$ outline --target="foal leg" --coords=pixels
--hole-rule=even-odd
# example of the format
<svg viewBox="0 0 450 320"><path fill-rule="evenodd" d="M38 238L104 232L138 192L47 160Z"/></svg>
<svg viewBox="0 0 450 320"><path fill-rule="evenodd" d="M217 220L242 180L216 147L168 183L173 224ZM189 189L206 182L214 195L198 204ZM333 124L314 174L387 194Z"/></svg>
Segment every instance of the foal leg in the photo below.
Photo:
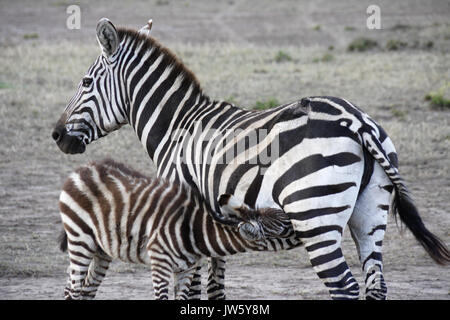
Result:
<svg viewBox="0 0 450 320"><path fill-rule="evenodd" d="M225 289L225 262L226 264L225 258L208 258L208 275L207 292L209 300L226 300Z"/></svg>
<svg viewBox="0 0 450 320"><path fill-rule="evenodd" d="M174 275L174 285L175 299L178 300L187 300L189 297L190 289L194 274L197 269L196 265L180 272L175 272Z"/></svg>
<svg viewBox="0 0 450 320"><path fill-rule="evenodd" d="M94 298L101 283L104 278L109 267L111 261L110 257L104 254L97 254L93 259L90 265L87 276L84 282L81 293L82 298L87 300Z"/></svg>
<svg viewBox="0 0 450 320"><path fill-rule="evenodd" d="M188 297L189 300L200 300L201 298L201 269L202 267L200 262L195 268L193 276L189 290Z"/></svg>
<svg viewBox="0 0 450 320"><path fill-rule="evenodd" d="M88 272L89 267L93 257L92 253L82 248L78 251L77 248L71 247L70 242L68 248L69 254L70 264L68 269L69 277L67 284L64 291L64 296L66 300L77 300L82 299L81 292L82 292L83 284Z"/></svg>
<svg viewBox="0 0 450 320"><path fill-rule="evenodd" d="M170 257L161 247L157 242L149 244L147 248L150 260L152 280L155 298L157 300L168 300L169 288L169 283L173 273L173 262Z"/></svg>
<svg viewBox="0 0 450 320"><path fill-rule="evenodd" d="M223 300L226 298L225 291L225 258L208 258L208 277L207 292L209 300ZM201 264L198 264L195 269L189 292L188 299L193 300L201 300Z"/></svg>
<svg viewBox="0 0 450 320"><path fill-rule="evenodd" d="M371 179L365 189L359 196L356 203L354 211L349 221L349 225L351 233L357 247L365 278L365 295L366 299L386 299L387 290L382 271L382 243L385 233L389 208L390 200L393 188L392 184L378 163L375 163L374 170Z"/></svg>

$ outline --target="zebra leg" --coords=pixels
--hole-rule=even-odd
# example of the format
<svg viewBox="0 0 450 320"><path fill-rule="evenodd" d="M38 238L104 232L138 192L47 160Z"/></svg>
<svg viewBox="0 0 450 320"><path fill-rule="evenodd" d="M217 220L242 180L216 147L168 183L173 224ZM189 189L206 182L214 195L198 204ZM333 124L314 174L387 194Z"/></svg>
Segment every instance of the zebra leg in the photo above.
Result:
<svg viewBox="0 0 450 320"><path fill-rule="evenodd" d="M175 272L174 275L174 285L175 299L178 300L186 300L190 297L189 296L190 289L194 274L197 270L197 266L193 266L192 268L187 269L180 272Z"/></svg>
<svg viewBox="0 0 450 320"><path fill-rule="evenodd" d="M357 247L365 278L365 295L366 299L386 299L387 290L382 271L382 242L385 234L391 194L393 189L392 184L378 163L375 163L374 170L371 179L365 189L358 197L353 214L349 221L349 225L351 233Z"/></svg>
<svg viewBox="0 0 450 320"><path fill-rule="evenodd" d="M323 233L319 234L311 234L307 237L303 236L302 239L305 243L305 247L309 255L310 261L315 271L319 277L324 283L327 288L332 299L340 300L343 299L359 299L359 286L351 272L342 253L341 246L342 229L339 227L333 230L330 228L324 227ZM317 230L312 230L313 233L320 232Z"/></svg>
<svg viewBox="0 0 450 320"><path fill-rule="evenodd" d="M83 299L88 300L95 298L98 288L102 282L103 278L104 278L109 267L110 261L111 263L111 258L106 255L103 254L99 255L95 255L90 265L87 276L84 281L82 288L81 295Z"/></svg>
<svg viewBox="0 0 450 320"><path fill-rule="evenodd" d="M173 263L168 255L162 250L160 245L156 243L148 244L148 253L150 258L152 281L155 298L157 300L168 300L169 288L169 283L173 273Z"/></svg>
<svg viewBox="0 0 450 320"><path fill-rule="evenodd" d="M209 300L226 300L225 289L225 264L226 262L224 258L208 258L208 275L207 292Z"/></svg>
<svg viewBox="0 0 450 320"><path fill-rule="evenodd" d="M65 288L64 292L64 296L66 300L78 300L82 299L81 293L84 281L86 277L90 264L92 257L88 256L83 256L78 253L75 255L69 251L70 265L68 269L69 279Z"/></svg>
<svg viewBox="0 0 450 320"><path fill-rule="evenodd" d="M188 297L189 300L200 300L201 298L201 274L200 272L202 267L200 263L195 267L195 269L189 290Z"/></svg>
<svg viewBox="0 0 450 320"><path fill-rule="evenodd" d="M84 239L82 240L78 239L79 235L75 236L71 232L66 232L67 236L67 248L70 264L67 270L69 275L67 284L64 291L64 296L66 300L75 300L82 299L81 293L86 276L93 258L96 254L96 248L95 241Z"/></svg>
<svg viewBox="0 0 450 320"><path fill-rule="evenodd" d="M151 273L152 277L152 282L154 291L155 299L158 300L168 300L169 288L169 284L171 273L170 271L164 268L160 268L159 266L154 266L154 264L152 264L152 269Z"/></svg>
<svg viewBox="0 0 450 320"><path fill-rule="evenodd" d="M338 170L330 167L328 175L320 176L322 184L317 187L306 186L306 189L301 189L299 193L292 189L285 188L290 191L290 197L285 199L284 211L289 215L296 235L304 244L309 256L310 261L316 273L328 289L332 299L359 299L359 286L352 274L347 264L341 248L341 244L343 232L352 214L359 190L359 184L362 174L362 162L353 170L353 174L344 171L341 175ZM313 195L305 198L305 194ZM310 188L315 188L313 194Z"/></svg>

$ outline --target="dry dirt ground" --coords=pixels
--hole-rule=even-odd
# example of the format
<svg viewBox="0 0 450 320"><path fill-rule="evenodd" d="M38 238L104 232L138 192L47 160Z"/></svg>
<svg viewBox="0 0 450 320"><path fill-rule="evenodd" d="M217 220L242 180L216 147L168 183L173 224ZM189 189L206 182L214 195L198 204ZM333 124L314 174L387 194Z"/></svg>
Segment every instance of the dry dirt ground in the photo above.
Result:
<svg viewBox="0 0 450 320"><path fill-rule="evenodd" d="M58 251L56 239L61 229L57 201L62 182L77 165L107 156L126 162L137 169L152 173L154 169L131 129L125 128L91 145L83 155L69 156L62 154L50 138L51 130L84 73L99 52L95 39L95 24L100 17L108 17L118 25L141 27L150 16L154 20L153 35L172 48L197 75L205 90L213 98L230 100L239 105L251 107L258 101L275 99L282 103L310 95L332 95L346 98L363 108L384 126L396 145L400 160L400 170L409 185L426 225L450 245L448 204L450 197L450 111L431 109L423 96L448 84L450 80L450 5L448 1L378 1L381 11L381 30L368 30L366 25L368 1L217 1L78 1L81 11L81 30L66 29L66 9L72 1L36 1L1 1L0 22L0 299L62 299L66 278L67 256ZM241 254L229 258L226 281L229 299L328 299L327 291L310 267L304 248L286 252ZM391 216L384 243L384 270L390 299L431 299L448 300L450 296L449 268L436 266L407 230L401 235ZM98 294L98 299L153 299L149 268L117 262L113 264ZM362 287L362 275L353 242L346 231L344 251L353 272ZM378 47L368 52L347 52L347 45L361 35L378 41ZM405 47L392 51L385 49L389 40L407 43ZM280 52L287 58L279 62Z"/></svg>

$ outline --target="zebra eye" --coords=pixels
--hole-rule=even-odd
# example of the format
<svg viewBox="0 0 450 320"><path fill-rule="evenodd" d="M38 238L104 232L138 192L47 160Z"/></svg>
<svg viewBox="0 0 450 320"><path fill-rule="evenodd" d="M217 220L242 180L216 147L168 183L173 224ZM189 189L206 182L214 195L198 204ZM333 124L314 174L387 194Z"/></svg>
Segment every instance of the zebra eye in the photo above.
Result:
<svg viewBox="0 0 450 320"><path fill-rule="evenodd" d="M84 79L83 77L82 83L83 87L89 87L91 84L93 80L93 79L89 77L85 77Z"/></svg>

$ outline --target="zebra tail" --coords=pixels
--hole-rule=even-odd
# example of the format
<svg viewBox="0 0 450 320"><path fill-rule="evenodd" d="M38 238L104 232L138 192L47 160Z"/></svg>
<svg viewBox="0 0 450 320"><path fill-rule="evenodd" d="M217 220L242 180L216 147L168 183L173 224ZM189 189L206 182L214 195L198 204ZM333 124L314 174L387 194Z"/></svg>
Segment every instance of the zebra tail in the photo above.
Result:
<svg viewBox="0 0 450 320"><path fill-rule="evenodd" d="M401 183L394 184L395 192L395 197L392 206L392 210L395 218L397 213L401 220L408 228L434 261L440 265L445 265L450 263L450 253L448 249L441 239L440 239L428 230L425 226L405 186Z"/></svg>
<svg viewBox="0 0 450 320"><path fill-rule="evenodd" d="M68 240L67 235L65 231L63 229L58 238L59 246L59 247L62 252L66 252L67 250L68 244Z"/></svg>
<svg viewBox="0 0 450 320"><path fill-rule="evenodd" d="M378 137L368 130L363 136L363 143L366 149L371 153L374 158L381 166L393 184L395 192L395 196L393 200L391 210L397 223L397 214L400 219L408 228L434 261L442 266L450 263L450 252L443 242L426 228L412 199L398 172L398 166L396 157L389 157L386 150L395 154L395 149L392 142L389 138L385 139L383 145L380 141ZM380 126L379 131L383 130Z"/></svg>

